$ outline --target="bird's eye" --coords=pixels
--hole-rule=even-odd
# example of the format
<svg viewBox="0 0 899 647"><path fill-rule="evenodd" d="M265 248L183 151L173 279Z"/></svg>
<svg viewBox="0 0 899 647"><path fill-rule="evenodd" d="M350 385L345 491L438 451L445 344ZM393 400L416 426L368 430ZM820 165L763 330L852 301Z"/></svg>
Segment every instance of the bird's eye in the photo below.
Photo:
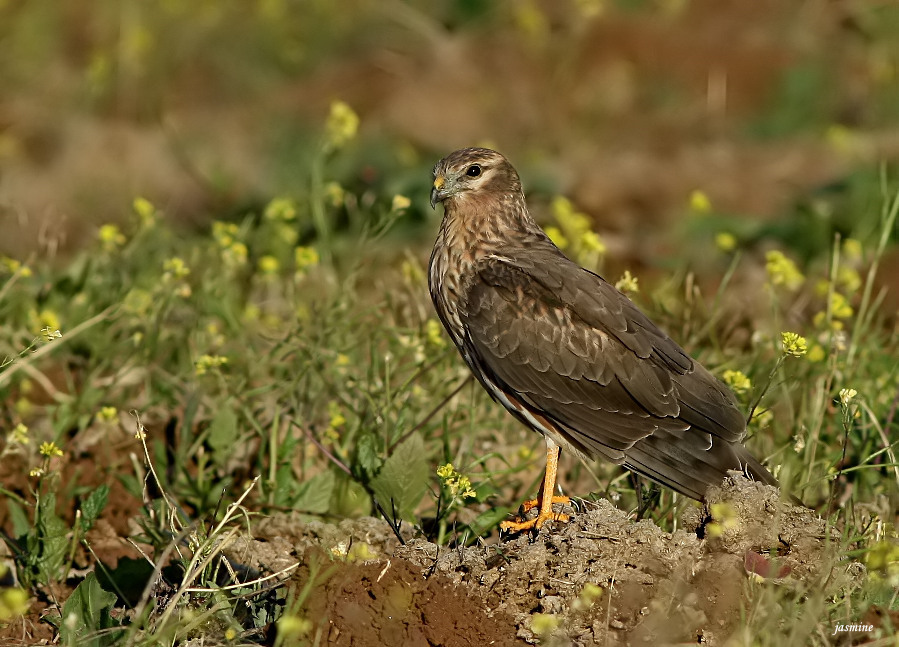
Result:
<svg viewBox="0 0 899 647"><path fill-rule="evenodd" d="M478 177L481 173L481 167L478 165L470 165L466 171L466 175L470 177Z"/></svg>

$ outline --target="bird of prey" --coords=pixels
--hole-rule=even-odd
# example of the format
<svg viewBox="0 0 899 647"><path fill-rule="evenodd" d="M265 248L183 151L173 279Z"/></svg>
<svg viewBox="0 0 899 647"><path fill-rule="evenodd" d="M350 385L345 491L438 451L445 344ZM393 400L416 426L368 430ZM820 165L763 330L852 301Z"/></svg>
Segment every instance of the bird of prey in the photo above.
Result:
<svg viewBox="0 0 899 647"><path fill-rule="evenodd" d="M694 499L702 500L708 487L719 484L730 470L739 470L765 483L777 484L770 472L742 445L747 427L732 392L658 327L622 293L598 275L569 260L530 217L518 173L502 154L485 148L467 148L453 152L435 165L430 196L432 208L441 201L445 212L429 263L429 289L437 314L460 353L481 385L518 420L544 436L547 449L546 469L539 499L525 503L525 509L539 506L538 517L524 522L504 522L503 529L517 531L541 526L550 519L564 520L568 517L553 510L553 503L567 503L569 498L553 496L561 447L585 458L609 460Z"/></svg>

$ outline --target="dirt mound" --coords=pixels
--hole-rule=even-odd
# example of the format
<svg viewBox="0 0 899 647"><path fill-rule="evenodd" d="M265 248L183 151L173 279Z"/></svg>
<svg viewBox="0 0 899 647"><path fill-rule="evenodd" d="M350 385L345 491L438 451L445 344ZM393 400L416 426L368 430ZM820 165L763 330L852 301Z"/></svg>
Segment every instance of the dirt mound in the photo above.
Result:
<svg viewBox="0 0 899 647"><path fill-rule="evenodd" d="M548 525L536 535L517 535L497 544L449 549L410 536L402 546L385 523L371 519L347 521L337 526L284 519L272 520L255 529L257 539L244 538L233 557L264 571L277 570L298 559L304 564L293 577L301 587L312 585L304 608L324 643L341 645L428 644L432 645L529 643L590 645L594 644L723 643L737 626L751 586L778 586L798 592L849 586L862 572L861 565L837 562L834 556L838 535L810 510L779 501L777 489L735 476L709 493L709 502L684 513L684 529L668 534L648 520L636 522L604 500L564 524Z"/></svg>

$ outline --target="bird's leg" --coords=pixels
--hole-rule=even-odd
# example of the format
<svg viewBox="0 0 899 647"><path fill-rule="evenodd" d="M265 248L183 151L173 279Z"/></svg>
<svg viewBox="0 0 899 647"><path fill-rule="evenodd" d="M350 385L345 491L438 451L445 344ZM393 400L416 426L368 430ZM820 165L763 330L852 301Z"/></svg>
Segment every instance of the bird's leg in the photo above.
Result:
<svg viewBox="0 0 899 647"><path fill-rule="evenodd" d="M548 520L568 521L570 517L566 514L553 512L553 503L570 504L570 498L566 496L553 496L556 482L560 449L550 438L546 437L547 451L546 469L539 498L525 502L522 507L525 513L539 505L540 511L535 519L521 522L511 521L503 522L500 526L501 530L517 532L534 528L540 529Z"/></svg>

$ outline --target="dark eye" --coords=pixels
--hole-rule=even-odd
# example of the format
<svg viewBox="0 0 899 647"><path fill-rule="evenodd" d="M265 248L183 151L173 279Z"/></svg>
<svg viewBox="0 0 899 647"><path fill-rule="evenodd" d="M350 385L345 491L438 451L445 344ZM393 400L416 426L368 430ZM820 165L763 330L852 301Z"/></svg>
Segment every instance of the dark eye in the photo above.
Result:
<svg viewBox="0 0 899 647"><path fill-rule="evenodd" d="M478 177L481 173L481 167L478 165L470 165L466 171L466 175L470 177Z"/></svg>

